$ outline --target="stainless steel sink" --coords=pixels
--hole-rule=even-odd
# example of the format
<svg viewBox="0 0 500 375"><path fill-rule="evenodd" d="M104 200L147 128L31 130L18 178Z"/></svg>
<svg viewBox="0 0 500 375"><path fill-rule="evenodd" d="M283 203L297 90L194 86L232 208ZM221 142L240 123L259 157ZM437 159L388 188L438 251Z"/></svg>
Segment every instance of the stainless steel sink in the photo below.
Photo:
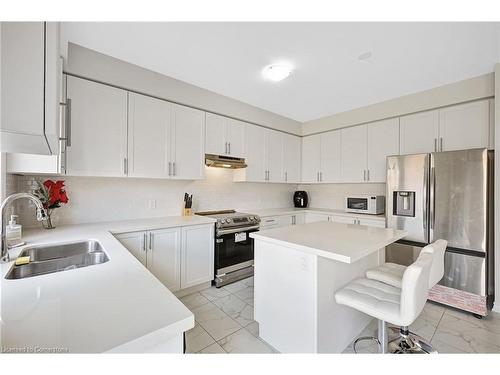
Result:
<svg viewBox="0 0 500 375"><path fill-rule="evenodd" d="M99 242L90 240L91 241L85 241L55 245L36 246L24 249L19 256L30 256L30 263L18 266L14 264L8 272L5 279L18 279L74 269L90 266L107 262L109 259Z"/></svg>

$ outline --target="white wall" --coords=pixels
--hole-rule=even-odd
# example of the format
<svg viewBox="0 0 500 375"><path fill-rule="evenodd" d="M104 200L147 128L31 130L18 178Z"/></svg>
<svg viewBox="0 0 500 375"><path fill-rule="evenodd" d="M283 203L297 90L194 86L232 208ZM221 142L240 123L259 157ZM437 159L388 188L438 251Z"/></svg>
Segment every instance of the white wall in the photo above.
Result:
<svg viewBox="0 0 500 375"><path fill-rule="evenodd" d="M56 210L56 225L155 217L180 215L184 191L194 195L194 210L234 209L243 210L288 207L292 206L293 193L296 189L297 185L278 184L232 183L232 171L215 168L206 168L206 179L201 181L178 181L123 178L58 177L51 179L65 179L70 203ZM21 223L27 226L39 225L34 219L34 211L30 202L19 201L17 207ZM19 191L29 191L33 184L33 178L46 179L47 177L16 176ZM149 209L149 200L156 200L156 209Z"/></svg>
<svg viewBox="0 0 500 375"><path fill-rule="evenodd" d="M484 75L427 90L386 101L329 116L308 122L302 124L302 135L309 135L330 130L361 124L403 115L456 104L479 99L493 97L495 93L494 73L490 73Z"/></svg>
<svg viewBox="0 0 500 375"><path fill-rule="evenodd" d="M216 93L158 73L154 72L126 62L97 52L69 42L67 60L65 64L65 72L75 75L120 87L200 109L283 131L299 135L301 134L301 123L299 122Z"/></svg>
<svg viewBox="0 0 500 375"><path fill-rule="evenodd" d="M298 189L307 191L309 198L309 206L313 208L326 208L344 210L344 200L346 195L386 195L386 184L372 183L374 184L305 184L299 185Z"/></svg>
<svg viewBox="0 0 500 375"><path fill-rule="evenodd" d="M497 158L495 162L495 181L494 183L495 187L494 198L495 202L494 217L495 224L494 231L495 255L495 287L496 301L494 307L495 311L500 312L500 163ZM500 151L500 100L495 100L495 149ZM496 98L500 97L500 63L495 65L495 84Z"/></svg>

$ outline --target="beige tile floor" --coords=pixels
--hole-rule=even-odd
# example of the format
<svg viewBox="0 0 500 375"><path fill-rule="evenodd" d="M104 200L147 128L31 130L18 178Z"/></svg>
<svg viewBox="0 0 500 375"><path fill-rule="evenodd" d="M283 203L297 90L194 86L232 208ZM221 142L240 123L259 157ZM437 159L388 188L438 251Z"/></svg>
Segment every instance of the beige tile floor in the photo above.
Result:
<svg viewBox="0 0 500 375"><path fill-rule="evenodd" d="M181 298L182 302L194 313L196 323L194 328L187 332L186 337L187 353L278 353L274 348L258 337L258 323L253 320L253 278L249 278L218 289L214 287ZM500 353L500 314L494 312L482 319L478 319L469 314L429 302L420 316L409 329L430 342L435 349L442 353ZM358 344L358 353L377 353L377 343L366 341ZM359 336L372 335L376 336L377 323L374 319L370 324ZM353 353L352 344L345 349L343 353Z"/></svg>

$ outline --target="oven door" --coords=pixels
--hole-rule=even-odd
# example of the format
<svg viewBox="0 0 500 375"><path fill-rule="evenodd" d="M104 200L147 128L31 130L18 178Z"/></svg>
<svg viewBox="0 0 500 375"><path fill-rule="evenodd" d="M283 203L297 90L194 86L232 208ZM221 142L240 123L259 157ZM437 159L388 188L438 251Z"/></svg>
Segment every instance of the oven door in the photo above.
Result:
<svg viewBox="0 0 500 375"><path fill-rule="evenodd" d="M346 200L346 209L350 211L357 212L367 212L369 208L368 206L369 204L369 199L364 197L347 197Z"/></svg>
<svg viewBox="0 0 500 375"><path fill-rule="evenodd" d="M226 273L233 272L246 267L252 266L254 257L254 241L248 234L259 230L257 229L253 229L251 230L246 230L230 233L217 235L215 241L215 271L216 275L221 275Z"/></svg>

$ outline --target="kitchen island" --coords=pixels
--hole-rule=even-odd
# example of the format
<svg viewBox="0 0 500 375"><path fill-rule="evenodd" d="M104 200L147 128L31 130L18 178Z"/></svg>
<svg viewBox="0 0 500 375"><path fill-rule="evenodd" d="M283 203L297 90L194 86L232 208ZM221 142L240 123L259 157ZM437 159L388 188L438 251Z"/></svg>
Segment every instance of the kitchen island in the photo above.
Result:
<svg viewBox="0 0 500 375"><path fill-rule="evenodd" d="M257 232L250 235L255 241L255 301L254 311L255 319L259 324L259 336L282 353L340 353L369 324L371 317L347 307L335 304L334 293L356 278L362 277L367 269L375 267L384 261L384 247L406 236L406 231L324 221Z"/></svg>

